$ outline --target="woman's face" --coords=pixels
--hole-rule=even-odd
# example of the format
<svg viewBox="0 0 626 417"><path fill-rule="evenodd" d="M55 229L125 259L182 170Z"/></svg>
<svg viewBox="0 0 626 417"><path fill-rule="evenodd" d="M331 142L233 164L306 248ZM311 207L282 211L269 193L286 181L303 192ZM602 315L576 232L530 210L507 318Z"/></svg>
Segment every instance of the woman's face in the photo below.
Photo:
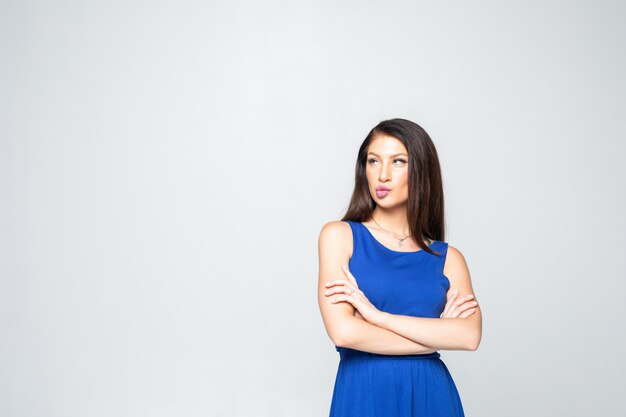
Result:
<svg viewBox="0 0 626 417"><path fill-rule="evenodd" d="M368 150L366 164L366 174L370 193L377 204L382 207L389 208L401 205L406 205L408 198L408 151L402 142L393 136L383 135L377 135L369 145ZM377 190L377 187L385 187L390 190L386 191Z"/></svg>

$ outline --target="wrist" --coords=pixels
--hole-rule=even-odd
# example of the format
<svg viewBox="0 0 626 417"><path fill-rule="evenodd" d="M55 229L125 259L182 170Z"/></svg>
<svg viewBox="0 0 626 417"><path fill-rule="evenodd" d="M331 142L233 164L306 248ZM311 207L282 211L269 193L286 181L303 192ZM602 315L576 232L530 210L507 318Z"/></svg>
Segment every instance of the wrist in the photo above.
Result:
<svg viewBox="0 0 626 417"><path fill-rule="evenodd" d="M378 326L379 327L386 328L390 314L386 312L380 311L376 316L374 322L374 324Z"/></svg>

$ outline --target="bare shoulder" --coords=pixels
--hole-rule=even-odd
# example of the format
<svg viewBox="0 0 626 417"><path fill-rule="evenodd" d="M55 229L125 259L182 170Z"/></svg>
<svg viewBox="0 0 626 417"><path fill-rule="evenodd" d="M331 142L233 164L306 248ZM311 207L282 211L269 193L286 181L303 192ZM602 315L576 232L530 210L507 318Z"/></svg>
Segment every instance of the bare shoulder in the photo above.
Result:
<svg viewBox="0 0 626 417"><path fill-rule="evenodd" d="M334 250L339 250L351 256L353 248L353 240L351 227L347 222L341 221L330 221L323 225L319 235L319 246L321 250L322 247Z"/></svg>
<svg viewBox="0 0 626 417"><path fill-rule="evenodd" d="M443 273L449 280L451 285L450 290L458 289L462 295L472 293L473 291L469 269L464 254L457 248L448 244L448 248Z"/></svg>
<svg viewBox="0 0 626 417"><path fill-rule="evenodd" d="M349 237L351 240L351 229L350 225L346 222L342 221L330 221L324 224L320 232L320 238L326 238L324 239L333 238L342 238Z"/></svg>
<svg viewBox="0 0 626 417"><path fill-rule="evenodd" d="M467 268L467 264L464 256L461 251L457 248L453 246L448 244L446 259L446 267L455 268L453 269L462 268Z"/></svg>

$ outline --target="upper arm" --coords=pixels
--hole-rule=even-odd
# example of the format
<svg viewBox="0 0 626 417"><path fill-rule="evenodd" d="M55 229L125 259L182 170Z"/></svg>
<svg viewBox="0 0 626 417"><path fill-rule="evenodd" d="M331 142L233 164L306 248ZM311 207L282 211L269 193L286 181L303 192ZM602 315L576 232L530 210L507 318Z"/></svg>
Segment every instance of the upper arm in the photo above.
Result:
<svg viewBox="0 0 626 417"><path fill-rule="evenodd" d="M348 265L353 249L352 231L349 224L341 221L332 221L325 224L320 233L318 243L319 268L318 281L318 302L326 331L333 342L338 346L342 343L343 328L349 317L354 315L354 308L351 303L344 302L336 303L330 303L330 297L323 295L326 290L325 283L333 280L346 278L341 268L342 264Z"/></svg>
<svg viewBox="0 0 626 417"><path fill-rule="evenodd" d="M472 301L478 302L477 297L473 289L469 269L463 254L455 247L448 245L448 249L446 259L444 266L444 275L449 278L450 284L449 293L459 290L458 299L471 294L475 297ZM476 305L476 312L464 319L474 323L477 334L477 344L479 343L482 330L482 317L480 304Z"/></svg>

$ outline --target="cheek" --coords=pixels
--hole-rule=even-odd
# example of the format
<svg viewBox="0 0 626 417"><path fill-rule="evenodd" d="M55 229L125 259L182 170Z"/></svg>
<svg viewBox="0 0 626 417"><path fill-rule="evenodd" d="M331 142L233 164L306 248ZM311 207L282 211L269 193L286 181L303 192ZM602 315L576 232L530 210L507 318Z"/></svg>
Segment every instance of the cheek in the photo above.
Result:
<svg viewBox="0 0 626 417"><path fill-rule="evenodd" d="M405 176L404 178L403 176L401 188L405 194L408 194L408 187L409 189L408 182L408 176Z"/></svg>

